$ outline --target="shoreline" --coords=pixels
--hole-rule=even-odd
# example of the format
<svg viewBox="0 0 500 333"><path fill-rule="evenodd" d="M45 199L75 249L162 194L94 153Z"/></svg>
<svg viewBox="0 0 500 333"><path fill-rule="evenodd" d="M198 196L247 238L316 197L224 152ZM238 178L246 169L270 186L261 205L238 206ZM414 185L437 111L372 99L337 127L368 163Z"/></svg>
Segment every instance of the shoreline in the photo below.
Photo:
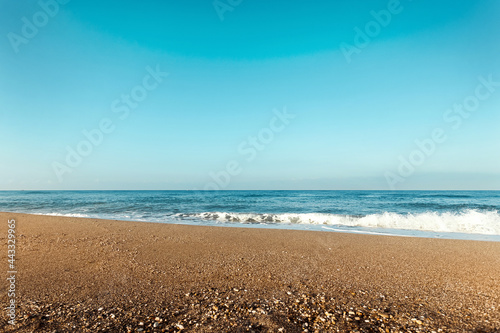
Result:
<svg viewBox="0 0 500 333"><path fill-rule="evenodd" d="M222 331L291 332L336 330L347 331L356 329L362 332L379 329L393 331L399 330L460 332L481 329L486 332L500 330L500 242L374 235L263 228L236 228L136 222L14 213L0 213L3 227L1 252L7 254L7 219L16 218L18 280L17 285L17 331L73 331L92 332L103 329L120 332L153 331L218 332ZM5 322L6 316L3 310L0 326L7 332L15 328ZM8 300L5 283L0 298L4 305Z"/></svg>
<svg viewBox="0 0 500 333"><path fill-rule="evenodd" d="M396 237L405 237L431 239L441 239L471 241L500 242L500 235L492 234L453 232L446 231L440 232L436 231L411 229L394 229L359 227L356 229L339 229L343 226L339 227L335 225L325 224L295 224L291 223L279 224L268 224L240 222L218 222L214 220L207 220L200 224L182 220L175 222L145 221L99 217L83 216L75 216L59 214L29 213L1 212L7 214L24 214L45 217L63 217L94 220L103 220L127 222L138 223L146 223L176 225L181 225L199 227L212 227L257 229L274 230L283 230L306 231L341 233Z"/></svg>

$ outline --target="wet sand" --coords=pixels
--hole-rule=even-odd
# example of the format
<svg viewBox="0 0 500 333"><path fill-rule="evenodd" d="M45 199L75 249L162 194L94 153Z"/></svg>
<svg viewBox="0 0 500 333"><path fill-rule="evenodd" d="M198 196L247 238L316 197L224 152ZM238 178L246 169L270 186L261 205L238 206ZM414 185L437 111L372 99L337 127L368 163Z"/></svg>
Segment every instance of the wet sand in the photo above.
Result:
<svg viewBox="0 0 500 333"><path fill-rule="evenodd" d="M138 332L252 332L397 332L401 331L436 332L494 332L500 330L500 242L488 242L380 236L324 232L174 225L32 215L0 212L2 267L7 277L7 220L16 219L16 326L9 325L5 309L0 316L0 331L13 332ZM0 297L4 309L8 304L8 282L3 280Z"/></svg>

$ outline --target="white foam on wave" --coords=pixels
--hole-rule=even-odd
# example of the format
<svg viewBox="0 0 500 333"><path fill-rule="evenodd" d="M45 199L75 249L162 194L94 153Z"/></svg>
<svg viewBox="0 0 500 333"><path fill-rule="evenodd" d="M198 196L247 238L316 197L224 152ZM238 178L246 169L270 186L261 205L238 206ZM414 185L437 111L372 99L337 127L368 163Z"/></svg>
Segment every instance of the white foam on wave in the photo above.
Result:
<svg viewBox="0 0 500 333"><path fill-rule="evenodd" d="M86 214L72 213L65 213L67 214L59 213L39 213L35 215L39 215L53 216L68 217L73 217L82 218L86 218L90 217L90 216Z"/></svg>
<svg viewBox="0 0 500 333"><path fill-rule="evenodd" d="M500 215L498 211L487 211L466 210L457 213L449 212L430 212L415 214L402 214L386 212L381 214L372 214L360 217L346 215L310 213L306 214L266 214L244 213L210 212L195 214L177 214L181 218L193 218L223 222L252 223L272 224L276 223L299 224L331 225L353 227L412 230L438 232L462 233L492 235L500 235Z"/></svg>

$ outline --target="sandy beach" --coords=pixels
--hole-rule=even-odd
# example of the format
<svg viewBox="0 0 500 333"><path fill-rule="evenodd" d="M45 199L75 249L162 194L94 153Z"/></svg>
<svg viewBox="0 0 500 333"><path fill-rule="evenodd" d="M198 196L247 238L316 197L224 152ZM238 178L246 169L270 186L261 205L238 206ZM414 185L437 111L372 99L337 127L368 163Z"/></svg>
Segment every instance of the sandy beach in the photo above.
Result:
<svg viewBox="0 0 500 333"><path fill-rule="evenodd" d="M9 325L6 311L2 310L0 329L6 332L150 332L401 332L497 332L500 328L500 243L365 235L325 232L193 226L30 215L14 213L0 213L2 227L0 235L4 274L8 272L7 253L7 220L16 220L16 325ZM1 290L2 309L9 305L8 283L4 280Z"/></svg>

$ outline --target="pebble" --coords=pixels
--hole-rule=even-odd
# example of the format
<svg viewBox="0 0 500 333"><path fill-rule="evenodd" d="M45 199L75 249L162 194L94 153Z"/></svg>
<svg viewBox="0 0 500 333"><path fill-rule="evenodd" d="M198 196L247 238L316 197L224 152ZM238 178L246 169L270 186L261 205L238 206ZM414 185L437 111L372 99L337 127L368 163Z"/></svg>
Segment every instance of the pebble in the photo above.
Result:
<svg viewBox="0 0 500 333"><path fill-rule="evenodd" d="M232 287L227 289L205 289L190 293L190 298L174 298L160 307L150 306L129 300L121 304L105 305L96 311L91 302L79 304L54 304L39 302L31 304L22 304L18 322L25 327L33 327L44 324L58 326L62 324L79 328L81 332L116 331L138 332L149 331L176 332L184 330L192 332L205 331L210 332L235 331L244 324L253 323L249 328L256 332L266 331L283 332L287 331L334 332L340 327L342 331L357 332L398 332L411 330L411 332L449 332L450 328L448 313L432 312L425 303L415 303L413 308L400 303L381 302L378 294L371 294L365 290L356 293L369 296L372 302L347 298L334 298L323 293L315 294L298 290L288 291L281 297L274 295L268 298L264 295L254 299L249 298L237 288ZM268 314L282 316L287 322L287 328L282 327L278 329L269 327L264 319ZM481 323L492 330L497 322L494 317L481 317ZM466 325L468 330L473 331L472 315ZM393 295L387 295L388 299L397 300Z"/></svg>

